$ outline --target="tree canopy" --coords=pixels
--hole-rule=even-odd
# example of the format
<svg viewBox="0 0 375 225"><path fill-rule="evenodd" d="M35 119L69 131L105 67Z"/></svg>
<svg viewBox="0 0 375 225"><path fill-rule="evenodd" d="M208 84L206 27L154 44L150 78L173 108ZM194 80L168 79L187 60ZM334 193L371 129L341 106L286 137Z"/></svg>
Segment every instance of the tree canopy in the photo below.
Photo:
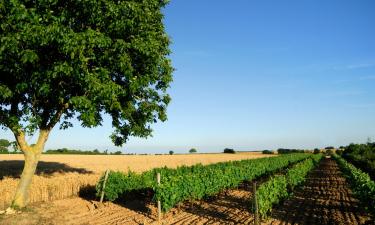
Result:
<svg viewBox="0 0 375 225"><path fill-rule="evenodd" d="M189 151L189 153L196 153L198 151L194 148L191 148Z"/></svg>
<svg viewBox="0 0 375 225"><path fill-rule="evenodd" d="M167 4L167 0L121 0L117 1L105 0L41 0L37 1L23 0L1 0L0 6L0 126L9 128L17 135L31 134L38 130L51 130L56 124L60 124L60 128L65 129L72 126L71 119L76 117L83 127L94 127L102 124L104 114L111 115L114 131L111 137L115 145L123 145L130 136L148 137L151 133L150 123L166 120L166 107L171 100L166 91L172 79L173 68L168 58L170 41L165 32L161 8Z"/></svg>
<svg viewBox="0 0 375 225"><path fill-rule="evenodd" d="M167 0L37 0L0 0L0 127L8 128L14 133L18 147L24 153L25 163L12 205L13 208L21 208L27 205L28 191L40 157L52 128L59 123L62 130L73 126L71 119L76 118L83 127L94 127L102 124L104 115L109 115L112 119L113 132L111 138L115 145L122 146L130 136L146 137L152 134L151 123L166 120L166 108L171 99L166 92L172 79L173 68L168 57L170 40L164 30L162 8L167 4ZM28 144L25 137L36 132L40 131L36 143Z"/></svg>

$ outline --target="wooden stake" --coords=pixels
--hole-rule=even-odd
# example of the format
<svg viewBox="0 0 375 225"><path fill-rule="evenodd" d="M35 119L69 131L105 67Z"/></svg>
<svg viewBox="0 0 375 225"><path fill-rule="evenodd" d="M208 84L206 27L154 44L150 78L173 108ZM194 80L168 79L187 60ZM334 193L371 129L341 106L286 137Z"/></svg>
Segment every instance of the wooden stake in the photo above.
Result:
<svg viewBox="0 0 375 225"><path fill-rule="evenodd" d="M106 184L109 174L109 170L106 170L106 171L103 184L101 196L100 201L100 203L102 203L104 198L105 190L104 192Z"/></svg>
<svg viewBox="0 0 375 225"><path fill-rule="evenodd" d="M254 212L255 210L254 217L254 223L255 225L259 225L259 219L258 212L259 214L258 209L258 204L256 194L256 182L254 182L253 185L254 202L254 208L255 208Z"/></svg>
<svg viewBox="0 0 375 225"><path fill-rule="evenodd" d="M160 221L162 216L161 209L161 203L159 199L157 203L158 211L158 221ZM157 184L160 185L160 179L161 181L160 173L157 173Z"/></svg>

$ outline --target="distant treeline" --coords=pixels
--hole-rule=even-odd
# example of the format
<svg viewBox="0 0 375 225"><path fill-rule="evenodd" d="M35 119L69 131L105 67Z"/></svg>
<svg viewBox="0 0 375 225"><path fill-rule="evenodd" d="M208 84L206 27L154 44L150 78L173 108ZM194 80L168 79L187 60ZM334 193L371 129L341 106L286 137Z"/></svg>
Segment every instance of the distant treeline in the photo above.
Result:
<svg viewBox="0 0 375 225"><path fill-rule="evenodd" d="M72 154L89 155L120 155L123 153L120 151L112 152L108 152L108 150L103 150L105 151L101 152L97 149L93 150L79 150L63 148L62 149L50 150L45 151L45 154Z"/></svg>
<svg viewBox="0 0 375 225"><path fill-rule="evenodd" d="M278 154L282 154L299 153L312 153L312 151L310 150L293 149L280 148L276 150ZM276 151L268 150L263 150L262 153L265 154L274 154L275 152Z"/></svg>
<svg viewBox="0 0 375 225"><path fill-rule="evenodd" d="M312 152L309 150L293 149L280 148L277 150L278 154L296 153L303 153Z"/></svg>

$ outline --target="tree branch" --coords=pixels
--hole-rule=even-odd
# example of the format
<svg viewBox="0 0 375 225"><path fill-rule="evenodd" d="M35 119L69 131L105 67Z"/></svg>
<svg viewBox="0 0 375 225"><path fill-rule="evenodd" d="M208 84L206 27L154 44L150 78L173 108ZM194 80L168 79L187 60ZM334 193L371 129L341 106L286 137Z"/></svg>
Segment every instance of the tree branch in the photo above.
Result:
<svg viewBox="0 0 375 225"><path fill-rule="evenodd" d="M15 132L13 131L15 138L17 142L20 147L21 151L25 153L25 151L30 151L31 149L31 148L27 143L25 138L25 134L24 131L20 130L18 130Z"/></svg>
<svg viewBox="0 0 375 225"><path fill-rule="evenodd" d="M49 130L50 131L60 119L62 115L65 111L67 108L68 110L69 104L67 103L65 103L58 112L54 115L46 126L46 130Z"/></svg>

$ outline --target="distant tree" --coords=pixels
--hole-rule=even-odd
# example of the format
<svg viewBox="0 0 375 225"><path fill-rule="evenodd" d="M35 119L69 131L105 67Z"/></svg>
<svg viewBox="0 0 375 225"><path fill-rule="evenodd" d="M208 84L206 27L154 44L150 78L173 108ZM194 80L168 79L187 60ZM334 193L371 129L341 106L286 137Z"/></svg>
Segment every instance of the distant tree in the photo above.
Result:
<svg viewBox="0 0 375 225"><path fill-rule="evenodd" d="M0 145L1 147L5 147L8 148L11 144L12 143L5 139L0 139Z"/></svg>
<svg viewBox="0 0 375 225"><path fill-rule="evenodd" d="M234 149L229 148L225 148L223 152L225 153L229 153L232 154L236 153Z"/></svg>
<svg viewBox="0 0 375 225"><path fill-rule="evenodd" d="M0 139L0 153L8 153L9 149L8 151L8 148L11 144L12 143L5 139Z"/></svg>
<svg viewBox="0 0 375 225"><path fill-rule="evenodd" d="M123 153L121 151L117 151L112 154L116 155L121 155Z"/></svg>
<svg viewBox="0 0 375 225"><path fill-rule="evenodd" d="M102 0L43 0L37 1L23 0L7 1L0 1L0 126L8 128L12 131L25 158L25 165L11 207L21 208L27 205L28 191L40 157L51 130L58 124L62 130L73 126L71 119L76 118L82 126L89 128L99 126L103 123L103 114L111 117L114 130L110 138L116 146L122 146L130 136L147 137L152 133L151 124L159 120L166 121L166 108L171 99L166 92L172 79L173 68L168 57L170 40L165 31L162 8L167 4L168 0L128 0L124 1ZM26 136L39 133L35 145L27 144Z"/></svg>
<svg viewBox="0 0 375 225"><path fill-rule="evenodd" d="M169 151L169 154L172 155L174 154L174 151Z"/></svg>
<svg viewBox="0 0 375 225"><path fill-rule="evenodd" d="M313 152L314 154L318 154L321 153L321 150L317 148L315 148Z"/></svg>
<svg viewBox="0 0 375 225"><path fill-rule="evenodd" d="M96 150L93 150L94 155L95 154L99 154L100 153L98 149L94 149Z"/></svg>
<svg viewBox="0 0 375 225"><path fill-rule="evenodd" d="M262 153L265 154L274 154L274 152L270 150L263 150Z"/></svg>
<svg viewBox="0 0 375 225"><path fill-rule="evenodd" d="M196 153L198 151L194 148L191 148L189 151L189 153Z"/></svg>

